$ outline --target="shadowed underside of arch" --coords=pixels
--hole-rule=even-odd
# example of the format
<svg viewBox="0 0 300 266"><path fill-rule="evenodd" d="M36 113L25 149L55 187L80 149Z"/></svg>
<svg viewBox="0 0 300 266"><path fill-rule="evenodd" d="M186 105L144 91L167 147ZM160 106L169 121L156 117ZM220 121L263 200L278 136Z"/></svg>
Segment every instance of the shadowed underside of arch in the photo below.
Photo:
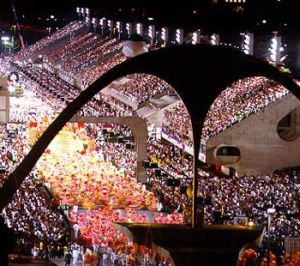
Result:
<svg viewBox="0 0 300 266"><path fill-rule="evenodd" d="M236 80L250 76L264 76L280 83L288 89L300 100L300 89L289 77L267 63L253 57L245 55L238 51L229 48L203 45L198 45L194 46L174 46L147 53L128 60L110 70L79 95L73 102L69 104L47 129L28 154L10 176L0 190L0 210L2 210L12 198L14 194L26 177L30 172L49 144L56 135L63 127L77 112L82 107L95 95L114 80L126 75L136 73L144 73L154 75L164 80L172 86L177 92L185 104L190 115L192 124L194 140L194 154L199 154L200 139L200 135L206 115L211 105L215 99L228 85L232 84ZM198 163L194 155L194 170L197 169ZM194 179L194 190L197 191L197 183Z"/></svg>

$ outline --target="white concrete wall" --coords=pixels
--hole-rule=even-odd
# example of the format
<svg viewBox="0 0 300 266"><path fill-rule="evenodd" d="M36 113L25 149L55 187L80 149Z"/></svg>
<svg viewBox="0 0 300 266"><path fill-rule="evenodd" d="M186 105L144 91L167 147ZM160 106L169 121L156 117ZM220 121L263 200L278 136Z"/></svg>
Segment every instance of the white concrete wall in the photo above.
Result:
<svg viewBox="0 0 300 266"><path fill-rule="evenodd" d="M235 168L239 174L256 174L268 174L279 168L298 166L300 165L300 137L296 138L292 141L286 141L281 139L277 133L277 126L279 121L290 112L300 105L299 100L291 94L289 94L258 113L252 115L219 134L209 139L207 143L207 163L219 163L213 154L216 147L221 144L233 145L238 147L241 153L241 157L239 161L228 166ZM299 130L300 118L298 118L298 128Z"/></svg>

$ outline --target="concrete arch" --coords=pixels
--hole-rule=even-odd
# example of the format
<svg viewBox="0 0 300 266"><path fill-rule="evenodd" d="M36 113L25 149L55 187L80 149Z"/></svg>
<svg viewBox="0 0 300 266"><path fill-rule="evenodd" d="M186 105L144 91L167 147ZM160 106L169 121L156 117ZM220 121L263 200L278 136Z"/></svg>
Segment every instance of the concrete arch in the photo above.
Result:
<svg viewBox="0 0 300 266"><path fill-rule="evenodd" d="M191 118L194 144L194 154L198 154L200 145L200 135L207 112L215 99L220 93L224 89L236 80L251 76L264 76L272 79L280 83L288 89L300 99L300 91L298 86L286 74L282 73L276 68L263 61L251 56L246 55L237 50L223 47L200 45L193 46L188 45L178 46L169 47L144 54L128 60L112 69L106 73L78 96L75 100L68 105L61 114L57 117L40 138L28 154L10 176L0 190L0 210L2 210L12 198L14 194L31 170L51 141L62 128L76 113L79 109L101 90L115 80L128 74L141 73L152 74L164 80L174 88L182 99L186 106ZM194 174L198 164L197 156L194 156ZM197 191L197 185L196 178L194 178L194 191ZM195 213L192 221L195 221Z"/></svg>

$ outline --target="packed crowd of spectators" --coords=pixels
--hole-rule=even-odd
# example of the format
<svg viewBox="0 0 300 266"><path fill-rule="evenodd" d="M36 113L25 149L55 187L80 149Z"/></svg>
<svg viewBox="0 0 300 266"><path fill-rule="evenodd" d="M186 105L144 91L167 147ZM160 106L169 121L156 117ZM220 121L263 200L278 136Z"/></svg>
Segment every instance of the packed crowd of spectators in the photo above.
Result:
<svg viewBox="0 0 300 266"><path fill-rule="evenodd" d="M207 115L202 132L201 139L206 140L210 138L252 114L253 114L263 109L284 96L288 94L288 90L276 83L263 77L252 77L241 80L234 83L220 94L210 108ZM180 103L171 109L164 112L163 127L163 132L183 145L192 146L191 127L190 117L183 103Z"/></svg>
<svg viewBox="0 0 300 266"><path fill-rule="evenodd" d="M81 89L85 89L109 70L126 60L126 57L121 53L115 53L109 58L104 59L100 64L89 69L84 72L77 75L76 79L78 80L77 84Z"/></svg>
<svg viewBox="0 0 300 266"><path fill-rule="evenodd" d="M32 80L40 85L44 90L48 90L49 92L54 94L54 96L56 96L63 101L67 103L72 101L79 93L79 91L74 87L68 83L58 78L53 74L43 69L36 67L26 67L20 68L19 66L19 70L23 72L26 75Z"/></svg>
<svg viewBox="0 0 300 266"><path fill-rule="evenodd" d="M224 223L231 224L234 222L234 217L244 216L258 224L265 224L267 216L266 210L271 207L276 209L276 217L274 220L274 225L282 226L283 230L288 231L287 235L292 233L299 234L299 230L295 230L299 225L299 219L295 219L299 213L299 194L298 194L300 183L299 172L289 175L284 173L271 176L247 176L227 178L220 178L216 176L200 180L200 189L204 198L208 198L211 203L205 206L206 219L207 223L214 223L213 211L221 211L224 219ZM286 223L293 223L290 228L284 225Z"/></svg>
<svg viewBox="0 0 300 266"><path fill-rule="evenodd" d="M238 81L234 83L228 88L221 93L212 105L207 115L202 135L202 138L206 140L233 125L234 123L239 122L243 119L265 108L274 102L288 94L288 90L281 85L264 77L250 77Z"/></svg>
<svg viewBox="0 0 300 266"><path fill-rule="evenodd" d="M62 61L71 56L73 56L86 47L90 45L89 44L94 42L98 40L99 38L98 36L92 33L87 33L77 38L72 42L67 44L60 48L45 55L45 59L48 64L55 65L59 64Z"/></svg>
<svg viewBox="0 0 300 266"><path fill-rule="evenodd" d="M130 201L130 208L145 208L143 200L136 191L146 194L147 189L156 205L153 220L158 223L184 223L184 213L191 205L191 193L192 157L183 151L184 145L191 146L191 123L185 106L181 103L173 108L164 112L163 131L183 145L179 147L160 140L153 140L148 142L148 159L157 165L157 169L147 169L148 183L143 186L133 178L136 165L136 151L126 148L125 143L109 142L103 131L104 125L85 125L87 134L73 130L79 136L87 137L93 142L93 157L79 159L84 153L77 154L78 163L81 159L84 165L93 165L94 169L99 170L95 154L101 153L101 160L108 164L106 170L110 170L109 183L104 186L111 186L110 191L114 193L111 202L107 195L108 188L103 186L101 193L106 194L106 202L115 208L118 204ZM226 177L205 170L199 170L201 178L199 182L199 196L206 224L233 224L239 222L252 221L256 224L267 224L266 210L271 207L277 209L272 221L269 236L278 247L282 251L284 237L300 237L299 203L300 175L298 170L291 172L282 171L271 176ZM24 102L14 103L16 108L22 106L18 111L12 110L11 121L21 123L17 131L10 136L5 126L0 126L0 154L2 159L0 163L0 186L29 150L25 122L41 124L46 116L53 118L72 100L79 94L81 90L61 80L57 76L35 66L20 66L0 60L0 73L6 74L14 70L20 71L20 78L25 85ZM25 181L3 213L9 225L21 232L35 235L39 239L57 240L68 237L68 226L62 215L51 202L45 189L40 182L52 183L50 188L63 189L62 198L70 199L67 181L58 179L54 182L42 178L39 172L34 171ZM206 140L237 122L269 105L287 94L287 90L274 82L261 77L239 80L220 95L213 104L207 116L203 131L202 138ZM48 62L55 64L61 61L64 68L74 73L81 69L85 70L78 75L82 88L86 87L109 69L125 60L125 56L117 52L122 44L114 40L101 40L92 34L87 34L60 50L48 54ZM71 212L70 217L71 221L80 224L80 233L94 244L100 243L107 247L112 246L116 236L122 238L111 225L111 221L128 222L149 222L148 214L129 211L123 217L119 211L104 208L100 210L85 210L75 215ZM119 86L113 85L115 90L140 103L167 89L168 85L154 77L141 74L137 74ZM16 59L20 59L46 46L82 26L80 22L74 22L55 34L15 56ZM111 108L110 104L94 98L79 113L84 115L107 116L116 116L122 114ZM76 189L82 187L87 196L94 200L96 188L103 180L97 181L91 170L82 182L75 176L70 176L71 184ZM108 131L130 137L130 131L124 126L110 125ZM116 188L122 192L131 191L128 201L124 196L116 201ZM57 171L58 164L54 166L46 161L43 168ZM28 104L26 113L26 105L30 102L34 102L38 105L34 113L27 109L34 107ZM170 185L169 179L180 180L179 185ZM115 169L122 172L115 175L116 181L112 179ZM75 55L82 55L82 60L75 59ZM87 208L96 207L88 201ZM89 52L85 51L89 47L95 47ZM104 172L98 172L104 180ZM100 41L103 45L96 48ZM73 200L72 205L79 203ZM98 66L90 67L93 63ZM63 61L65 57L70 61Z"/></svg>
<svg viewBox="0 0 300 266"><path fill-rule="evenodd" d="M278 220L280 225L282 218L290 218L289 221L298 221L292 218L300 212L298 210L300 202L299 192L300 186L300 173L296 170L288 174L284 171L270 176L255 176L227 177L218 173L212 174L212 170L198 170L201 177L199 184L199 191L202 198L206 198L208 203L205 209L205 219L208 224L215 223L213 211L222 211L223 222L227 224L233 224L235 217L244 216L258 224L263 224L265 221L267 208L273 207L278 209ZM163 177L156 177L151 168L148 173L151 181L155 186L165 187L161 190L163 195L171 196L171 188L169 188L170 193L163 193L169 190L166 188L167 178L174 178L180 179L181 187L187 187L191 186L192 167L192 156L185 154L177 147L166 142L153 141L148 146L148 154L149 158L153 163L157 163L157 168L168 174ZM180 203L188 205L189 198L182 197L184 200ZM178 207L178 201L172 208ZM294 230L292 226L290 229Z"/></svg>
<svg viewBox="0 0 300 266"><path fill-rule="evenodd" d="M19 71L20 75L21 82L31 89L25 91L25 96L28 94L35 94L37 97L37 101L42 98L42 102L48 103L53 108L47 108L52 110L57 115L70 102L78 96L81 90L74 86L70 85L70 84L44 69L35 66L21 67L15 64L11 68ZM89 116L120 116L125 113L114 108L112 108L110 104L104 101L102 101L95 97L85 105L79 112L80 115ZM126 113L128 114L128 110Z"/></svg>
<svg viewBox="0 0 300 266"><path fill-rule="evenodd" d="M130 101L135 102L139 104L158 94L164 92L171 87L165 82L157 77L151 75L145 74L134 74L126 77L126 82L113 83L110 87L120 93L126 96Z"/></svg>
<svg viewBox="0 0 300 266"><path fill-rule="evenodd" d="M3 212L3 214L6 218L9 227L13 227L16 231L33 236L40 240L49 241L67 240L69 231L68 227L68 223L60 212L52 205L51 198L43 187L36 184L33 179L33 176L29 176L23 183L21 187L14 196L13 201L7 205Z"/></svg>
<svg viewBox="0 0 300 266"><path fill-rule="evenodd" d="M148 152L148 156L151 162L158 164L160 168L176 178L190 178L193 176L192 167L193 165L192 160L192 156L183 151L182 149L163 140L160 141L156 140L149 141L147 146Z"/></svg>
<svg viewBox="0 0 300 266"><path fill-rule="evenodd" d="M64 240L68 235L68 224L58 210L52 205L50 197L44 189L42 185L38 185L31 174L25 181L15 195L11 203L9 203L2 213L6 219L8 225L20 233L33 236L37 239L50 241L51 240ZM1 164L0 187L3 185L8 175L20 162L28 151L26 139L26 134L23 127L20 125L16 129L16 131L8 131L6 127L1 126Z"/></svg>
<svg viewBox="0 0 300 266"><path fill-rule="evenodd" d="M63 71L67 72L71 72L75 77L79 73L86 70L98 62L103 59L103 57L116 51L120 50L123 44L124 43L115 39L101 39L91 47L88 47L79 53L75 55L70 58L67 58L61 62L60 67Z"/></svg>
<svg viewBox="0 0 300 266"><path fill-rule="evenodd" d="M68 24L64 27L54 32L54 33L47 37L33 44L25 49L19 51L17 54L13 55L12 60L15 61L20 61L25 60L28 56L33 54L39 51L48 46L57 42L64 37L68 36L69 35L79 29L83 27L84 27L84 22L80 21L73 21Z"/></svg>
<svg viewBox="0 0 300 266"><path fill-rule="evenodd" d="M46 68L51 72L55 72L66 81L77 86L82 89L85 88L109 69L122 61L120 61L122 57L120 52L124 42L120 41L116 39L102 38L98 35L93 33L87 33L77 38L72 42L64 45L58 49L51 52L45 55Z"/></svg>
<svg viewBox="0 0 300 266"><path fill-rule="evenodd" d="M170 137L174 139L184 148L184 146L192 146L192 132L190 116L189 115L186 108L182 102L181 101L178 105L174 106L170 109L168 109L164 111L163 122L163 129L162 127L163 132L167 134Z"/></svg>

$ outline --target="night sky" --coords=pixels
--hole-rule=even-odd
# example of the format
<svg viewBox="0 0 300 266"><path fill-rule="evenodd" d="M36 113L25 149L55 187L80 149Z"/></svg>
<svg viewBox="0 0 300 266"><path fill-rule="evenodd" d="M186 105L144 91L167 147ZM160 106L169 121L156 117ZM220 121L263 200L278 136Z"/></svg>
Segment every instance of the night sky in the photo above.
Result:
<svg viewBox="0 0 300 266"><path fill-rule="evenodd" d="M293 0L247 0L242 12L236 12L234 5L226 4L212 4L212 0L59 0L0 0L0 28L4 21L11 23L15 23L11 7L11 1L15 4L19 19L20 24L26 26L22 29L22 33L28 44L36 41L47 34L47 27L55 28L63 26L71 20L76 19L76 7L91 7L92 11L92 17L107 17L116 20L136 22L144 22L148 23L147 17L155 17L154 23L159 27L166 26L173 28L181 27L189 31L193 31L200 28L204 34L219 33L222 37L227 38L230 42L230 38L237 39L240 32L250 31L255 33L255 41L257 56L264 57L267 50L267 46L274 31L277 31L280 35L284 37L284 41L288 46L288 51L289 55L286 62L296 74L300 77L300 26L297 3L299 1ZM55 15L58 21L49 20L45 20L51 15ZM217 0L221 2L226 0Z"/></svg>
<svg viewBox="0 0 300 266"><path fill-rule="evenodd" d="M214 30L221 27L231 29L239 28L242 30L253 30L261 20L267 19L266 30L270 31L275 30L285 23L290 30L298 29L299 23L297 17L298 8L295 7L297 1L293 0L248 0L245 8L245 12L234 12L229 5L211 5L212 0L186 0L182 1L174 0L62 0L58 1L26 0L0 0L0 21L9 21L13 22L13 18L10 3L14 1L20 20L24 13L27 17L45 15L52 13L64 15L68 17L73 12L77 6L91 7L97 14L116 17L123 19L129 18L142 19L148 16L152 16L156 18L158 22L170 26L181 26L185 27L197 25Z"/></svg>

